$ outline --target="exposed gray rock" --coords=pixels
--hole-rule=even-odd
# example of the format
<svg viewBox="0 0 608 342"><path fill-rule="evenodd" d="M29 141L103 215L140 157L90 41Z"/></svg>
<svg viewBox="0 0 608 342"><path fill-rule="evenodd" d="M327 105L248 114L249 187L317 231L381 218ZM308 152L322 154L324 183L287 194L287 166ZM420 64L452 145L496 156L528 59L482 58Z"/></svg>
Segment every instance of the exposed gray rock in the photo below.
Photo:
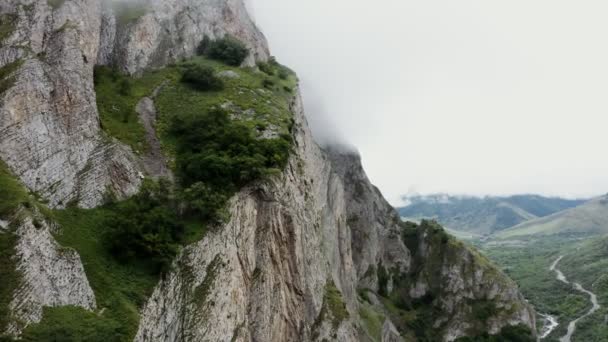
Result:
<svg viewBox="0 0 608 342"><path fill-rule="evenodd" d="M403 342L403 339L400 334L390 320L386 320L383 325L382 330L382 342Z"/></svg>
<svg viewBox="0 0 608 342"><path fill-rule="evenodd" d="M29 189L49 200L50 207L61 207L70 202L77 202L84 207L90 207L100 204L107 188L111 189L120 197L131 195L137 190L139 183L135 158L129 150L109 141L103 135L100 128L93 85L93 68L97 59L101 21L100 1L94 0L70 0L54 11L45 1L12 1L3 10L9 10L18 16L16 29L10 40L13 45L0 48L0 56L8 56L7 50L20 49L20 53L1 61L6 64L20 57L23 61L22 67L16 72L14 86L0 96L0 156Z"/></svg>
<svg viewBox="0 0 608 342"><path fill-rule="evenodd" d="M219 77L231 79L236 79L240 78L239 74L231 70L226 70L219 73L218 74Z"/></svg>
<svg viewBox="0 0 608 342"><path fill-rule="evenodd" d="M96 305L95 297L87 279L84 269L77 251L59 246L51 234L49 225L43 219L33 219L27 215L19 224L16 230L18 241L16 248L18 264L17 270L22 274L22 283L10 305L12 317L6 333L17 336L28 324L39 322L42 318L43 307L51 307L71 305L82 307L89 310L95 309Z"/></svg>
<svg viewBox="0 0 608 342"><path fill-rule="evenodd" d="M148 150L143 158L144 167L148 175L156 179L160 178L173 179L172 173L168 166L167 161L163 153L160 141L156 133L156 124L157 112L153 98L145 97L137 104L136 110L145 130L146 141Z"/></svg>
<svg viewBox="0 0 608 342"><path fill-rule="evenodd" d="M142 16L127 18L123 13L116 13L116 2L93 0L67 0L55 10L46 1L24 0L7 0L0 5L0 13L16 16L15 29L0 47L0 67L19 60L24 62L17 72L14 86L0 95L0 156L28 188L49 200L50 206L60 208L71 202L76 202L83 207L89 208L101 204L108 189L120 198L134 194L140 185L142 168L135 155L127 148L116 142L109 143L100 128L93 84L93 67L98 64L114 64L133 75L147 68L159 67L192 55L205 34L213 38L230 34L241 40L249 47L251 54L245 65L254 65L256 60L266 60L269 54L266 40L249 17L241 0L141 0Z"/></svg>
<svg viewBox="0 0 608 342"><path fill-rule="evenodd" d="M117 29L105 29L102 43L104 56L113 56L112 62L125 71L134 74L151 67L160 67L172 62L193 56L198 46L205 35L213 39L222 37L227 34L234 36L246 44L251 53L244 64L253 67L258 60L268 60L269 54L266 40L249 16L242 0L140 0L143 15L126 22L120 19L120 13L113 13L119 20L105 20L108 25L115 24ZM104 63L109 63L111 58L104 58ZM113 52L109 53L111 45Z"/></svg>

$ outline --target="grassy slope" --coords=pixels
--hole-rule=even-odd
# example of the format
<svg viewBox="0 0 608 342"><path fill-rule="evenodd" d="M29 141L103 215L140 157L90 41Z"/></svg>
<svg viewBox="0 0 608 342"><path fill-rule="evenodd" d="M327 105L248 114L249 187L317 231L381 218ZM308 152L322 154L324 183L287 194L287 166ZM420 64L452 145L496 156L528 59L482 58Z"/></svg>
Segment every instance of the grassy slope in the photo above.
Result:
<svg viewBox="0 0 608 342"><path fill-rule="evenodd" d="M608 200L605 198L597 198L580 206L559 212L546 217L533 220L521 224L503 231L496 234L496 238L501 239L506 239L534 235L576 234L603 234L608 233Z"/></svg>
<svg viewBox="0 0 608 342"><path fill-rule="evenodd" d="M213 106L225 104L230 101L244 110L253 109L256 113L246 121L253 127L264 127L270 124L280 126L282 133L288 133L291 120L289 105L297 83L297 77L291 73L285 81L276 76L269 76L253 69L232 67L202 57L198 57L188 62L170 66L161 70L145 73L141 78L133 79L118 74L106 69L98 69L96 85L97 101L103 128L105 132L130 146L136 151L146 151L144 132L135 109L138 102L145 96L149 96L162 84L162 89L155 100L159 115L157 129L166 151L170 156L174 147L170 137L166 134L170 123L175 115L185 115L191 113L200 113L206 111ZM180 82L182 70L187 63L195 63L212 67L218 72L231 70L240 76L236 79L224 78L225 87L222 91L208 92L197 91ZM271 79L276 85L271 89L263 88L263 79ZM129 84L128 91L123 91L125 82Z"/></svg>
<svg viewBox="0 0 608 342"><path fill-rule="evenodd" d="M255 113L251 115L244 114L241 119L252 127L263 129L269 125L278 126L281 133L289 134L292 117L289 108L297 82L295 75L291 75L285 80L256 71L252 69L232 67L205 58L199 57L189 62L212 67L219 72L224 71L231 71L237 74L239 78L224 78L225 87L222 91L200 92L180 82L182 64L169 68L165 71L167 83L164 84L161 92L155 102L159 113L157 128L166 153L173 156L174 143L167 133L169 125L176 115L196 114L205 111L214 106L219 106L229 103L243 110L252 109ZM264 88L262 83L265 78L273 81L276 85L271 89ZM288 92L285 88L292 89Z"/></svg>

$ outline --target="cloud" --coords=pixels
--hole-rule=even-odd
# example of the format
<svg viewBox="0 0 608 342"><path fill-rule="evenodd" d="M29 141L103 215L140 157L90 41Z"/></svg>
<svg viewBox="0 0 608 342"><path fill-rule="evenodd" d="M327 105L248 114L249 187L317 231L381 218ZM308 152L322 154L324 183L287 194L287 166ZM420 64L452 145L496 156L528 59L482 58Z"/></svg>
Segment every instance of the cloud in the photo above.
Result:
<svg viewBox="0 0 608 342"><path fill-rule="evenodd" d="M397 199L412 187L423 193L443 192L475 195L529 193L575 197L589 197L608 191L608 158L604 157L608 104L605 100L608 89L608 45L602 44L608 24L603 15L608 9L608 3L596 0L580 3L562 0L512 1L463 0L456 2L448 0L379 0L374 2L345 0L259 0L254 2L257 22L268 37L274 54L284 63L294 68L305 81L305 102L315 134L325 139L335 136L358 147L370 177L390 199Z"/></svg>

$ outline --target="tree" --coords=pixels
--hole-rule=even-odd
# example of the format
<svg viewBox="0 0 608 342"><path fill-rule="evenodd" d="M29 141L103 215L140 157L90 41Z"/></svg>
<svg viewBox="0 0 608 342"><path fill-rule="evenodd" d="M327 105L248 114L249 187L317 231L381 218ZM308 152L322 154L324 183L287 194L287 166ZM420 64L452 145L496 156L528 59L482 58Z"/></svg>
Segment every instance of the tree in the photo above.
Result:
<svg viewBox="0 0 608 342"><path fill-rule="evenodd" d="M209 42L208 46L205 50L206 55L211 58L225 63L232 66L240 66L249 55L249 51L245 45L234 37L228 35L218 40Z"/></svg>

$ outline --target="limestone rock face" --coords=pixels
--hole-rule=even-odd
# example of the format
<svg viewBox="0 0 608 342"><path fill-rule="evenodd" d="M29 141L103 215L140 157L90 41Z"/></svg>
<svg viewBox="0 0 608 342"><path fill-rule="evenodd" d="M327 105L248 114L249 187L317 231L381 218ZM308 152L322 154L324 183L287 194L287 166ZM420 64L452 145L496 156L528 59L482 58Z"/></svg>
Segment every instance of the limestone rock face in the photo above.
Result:
<svg viewBox="0 0 608 342"><path fill-rule="evenodd" d="M251 53L245 64L252 67L259 60L266 60L269 56L266 40L250 18L242 0L144 0L137 2L131 2L130 6L141 13L141 17L127 18L119 12L120 6L106 4L104 19L105 24L101 44L100 62L104 64L115 64L128 73L135 74L147 68L160 67L183 58L192 57L205 34L213 39L229 34L246 44Z"/></svg>
<svg viewBox="0 0 608 342"><path fill-rule="evenodd" d="M114 65L131 74L139 73L147 68L160 67L183 58L192 56L204 35L214 38L229 34L243 41L252 51L246 65L254 65L256 60L266 60L269 55L266 40L249 17L241 0L159 0L133 1L67 0L54 9L47 1L29 0L5 0L0 5L0 17L10 19L13 28L0 44L0 68L16 63L20 65L10 76L14 84L0 95L0 156L29 189L49 200L50 206L60 208L71 202L87 208L99 205L109 190L120 198L134 194L140 186L140 175L145 169L130 149L105 136L101 130L93 83L94 65Z"/></svg>
<svg viewBox="0 0 608 342"><path fill-rule="evenodd" d="M213 340L218 341L368 341L368 336L358 314L361 305L357 290L379 291L378 267L382 267L394 274L407 274L426 266L431 257L433 247L421 236L415 259L401 237L402 226L396 213L366 177L356 153L321 149L314 143L303 113L300 98L296 97L292 107L295 117L295 150L286 169L281 175L245 189L232 199L230 207L230 223L209 233L203 241L187 247L175 263L173 272L159 284L144 309L136 341L179 341L183 339L195 341ZM443 274L431 285L447 297L440 299L438 321L445 325L443 339L450 341L468 333L467 326L479 323L469 317L469 307L460 304L467 300L489 300L507 309L516 308L511 315L489 317L486 331L496 333L504 326L522 324L534 329L533 312L519 293L516 285L503 276L488 278L485 273L499 272L492 267L479 264L465 247L455 247L456 263L445 263L432 272ZM400 341L402 337L380 300L373 303L387 317L379 337L383 341ZM329 304L327 289L328 283L335 284L348 315L338 316ZM425 296L428 287L426 273L414 273L419 286L405 296L413 298ZM388 285L388 292L403 290L403 284L391 278Z"/></svg>
<svg viewBox="0 0 608 342"><path fill-rule="evenodd" d="M241 191L230 203L231 220L227 225L209 233L204 240L187 248L176 263L176 270L159 285L143 311L137 341L179 341L181 336L188 336L194 341L210 340L219 341L287 341L312 340L314 336L322 336L323 326L313 327L323 307L324 288L330 280L342 291L352 312L356 312L356 274L352 258L351 235L348 227L343 182L333 171L326 156L311 139L301 108L299 96L294 102L293 109L296 114L296 150L282 175ZM356 335L355 327L347 320L331 331L352 341Z"/></svg>
<svg viewBox="0 0 608 342"><path fill-rule="evenodd" d="M131 151L103 135L100 127L93 81L93 68L96 63L100 38L101 16L100 2L96 0L78 0L66 1L57 10L50 7L46 1L10 1L2 7L2 12L15 16L14 30L4 42L0 51L0 68L14 62L20 64L11 77L15 79L13 86L0 95L0 156L29 189L38 193L49 201L51 207L62 207L71 202L79 203L83 207L92 207L98 205L107 191L111 190L120 197L131 195L138 189L137 164Z"/></svg>
<svg viewBox="0 0 608 342"><path fill-rule="evenodd" d="M45 221L26 217L19 223L15 233L18 237L18 242L16 246L17 269L22 275L21 283L10 305L12 319L6 332L16 336L29 324L38 322L42 319L43 307L68 306L66 305L78 306L91 310L96 308L95 296L90 286L78 253L74 250L61 247L55 240L50 232L51 228Z"/></svg>

